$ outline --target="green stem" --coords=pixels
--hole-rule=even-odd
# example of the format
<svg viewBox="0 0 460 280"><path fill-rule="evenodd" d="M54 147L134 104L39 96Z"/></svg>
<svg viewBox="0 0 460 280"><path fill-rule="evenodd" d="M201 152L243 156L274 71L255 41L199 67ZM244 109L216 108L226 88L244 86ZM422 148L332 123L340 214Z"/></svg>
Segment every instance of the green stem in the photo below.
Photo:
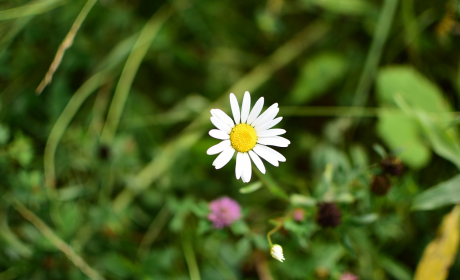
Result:
<svg viewBox="0 0 460 280"><path fill-rule="evenodd" d="M371 44L359 82L356 92L353 104L355 106L362 106L366 104L368 97L371 84L375 76L382 53L384 45L387 40L390 27L392 23L398 0L385 0L377 25L374 37Z"/></svg>
<svg viewBox="0 0 460 280"><path fill-rule="evenodd" d="M155 13L145 25L140 34L124 66L107 116L107 120L104 126L101 137L102 142L110 144L112 141L115 134L127 99L133 82L141 63L150 47L151 44L154 39L163 25L170 16L170 10L169 6L164 6Z"/></svg>
<svg viewBox="0 0 460 280"><path fill-rule="evenodd" d="M81 86L70 99L65 108L54 125L51 131L46 144L44 152L44 162L45 184L47 188L49 196L54 197L55 195L55 158L54 158L56 150L60 140L66 129L77 112L86 99L103 83L108 74L106 71L100 71L94 75Z"/></svg>
<svg viewBox="0 0 460 280"><path fill-rule="evenodd" d="M280 230L284 223L284 218L283 220L279 222L277 226L267 233L267 239L269 243L270 247L270 249L273 245L271 239L271 235L275 233Z"/></svg>
<svg viewBox="0 0 460 280"><path fill-rule="evenodd" d="M261 174L261 172L254 166L252 166L253 172L258 176L260 180L267 188L271 193L284 200L289 200L289 196L273 179L267 171L265 174Z"/></svg>
<svg viewBox="0 0 460 280"><path fill-rule="evenodd" d="M61 44L58 49L51 65L44 78L37 88L36 91L37 94L40 94L46 86L50 83L55 72L59 66L66 50L72 46L75 37L83 22L97 1L98 0L88 0L84 6L75 20L71 28Z"/></svg>
<svg viewBox="0 0 460 280"><path fill-rule="evenodd" d="M147 254L148 254L149 250L149 248L153 243L165 225L168 220L170 213L166 205L163 207L155 218L150 225L147 231L142 240L138 250L138 255L140 259L144 259Z"/></svg>
<svg viewBox="0 0 460 280"><path fill-rule="evenodd" d="M189 269L190 279L193 280L201 280L199 270L194 252L190 240L187 238L182 238L182 245L187 265Z"/></svg>

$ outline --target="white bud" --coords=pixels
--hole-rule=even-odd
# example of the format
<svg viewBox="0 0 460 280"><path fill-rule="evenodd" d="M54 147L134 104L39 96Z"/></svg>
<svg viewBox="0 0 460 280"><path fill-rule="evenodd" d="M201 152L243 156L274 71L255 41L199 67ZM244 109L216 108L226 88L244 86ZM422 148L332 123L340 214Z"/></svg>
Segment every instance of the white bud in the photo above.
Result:
<svg viewBox="0 0 460 280"><path fill-rule="evenodd" d="M276 244L271 247L270 253L272 257L281 262L283 262L285 259L283 255L283 250L281 246L277 244Z"/></svg>

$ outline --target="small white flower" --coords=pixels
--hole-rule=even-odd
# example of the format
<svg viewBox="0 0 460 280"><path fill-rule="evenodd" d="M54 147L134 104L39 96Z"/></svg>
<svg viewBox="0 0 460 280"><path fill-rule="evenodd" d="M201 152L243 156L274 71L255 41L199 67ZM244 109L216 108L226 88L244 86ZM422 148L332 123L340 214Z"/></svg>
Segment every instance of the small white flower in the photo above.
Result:
<svg viewBox="0 0 460 280"><path fill-rule="evenodd" d="M285 259L283 255L283 250L281 246L277 244L276 244L271 247L270 253L272 257L281 262L283 262Z"/></svg>
<svg viewBox="0 0 460 280"><path fill-rule="evenodd" d="M220 153L214 161L213 165L216 169L220 169L230 161L236 150L236 161L235 174L237 179L241 178L246 183L250 181L252 173L251 159L260 171L265 175L266 169L260 157L264 159L274 166L278 166L280 162L285 162L286 158L281 154L266 145L281 147L286 147L291 143L288 139L278 136L287 132L283 129L270 129L282 120L282 117L275 118L279 111L277 102L271 106L263 113L259 116L262 110L264 101L263 97L259 98L254 107L250 111L251 103L250 93L246 90L242 104L241 111L234 93L230 93L230 102L234 120L220 109L211 109L211 122L219 129L213 129L209 131L210 136L222 140L219 144L213 146L207 150L207 155L212 155Z"/></svg>

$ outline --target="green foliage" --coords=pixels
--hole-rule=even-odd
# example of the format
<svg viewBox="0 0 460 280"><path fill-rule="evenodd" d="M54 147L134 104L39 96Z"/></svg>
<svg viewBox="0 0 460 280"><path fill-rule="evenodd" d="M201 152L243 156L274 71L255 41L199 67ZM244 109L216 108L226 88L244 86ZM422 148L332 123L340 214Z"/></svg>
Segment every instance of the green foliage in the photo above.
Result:
<svg viewBox="0 0 460 280"><path fill-rule="evenodd" d="M296 104L302 104L320 96L335 83L345 74L346 66L346 61L344 57L336 53L322 53L308 60L304 65L290 94L290 100Z"/></svg>
<svg viewBox="0 0 460 280"><path fill-rule="evenodd" d="M450 106L446 103L439 88L411 67L402 66L390 67L380 70L377 80L377 91L380 105L394 107L397 105L395 100L396 96L400 96L415 108L430 112L447 112L451 110ZM426 166L431 157L429 149L420 136L420 130L416 120L402 116L380 114L377 130L380 135L393 150L402 150L399 155L408 165L414 168L420 168Z"/></svg>
<svg viewBox="0 0 460 280"><path fill-rule="evenodd" d="M460 202L460 191L458 187L460 182L460 175L456 176L432 187L418 195L414 199L411 208L413 210L429 210L452 204L456 204Z"/></svg>

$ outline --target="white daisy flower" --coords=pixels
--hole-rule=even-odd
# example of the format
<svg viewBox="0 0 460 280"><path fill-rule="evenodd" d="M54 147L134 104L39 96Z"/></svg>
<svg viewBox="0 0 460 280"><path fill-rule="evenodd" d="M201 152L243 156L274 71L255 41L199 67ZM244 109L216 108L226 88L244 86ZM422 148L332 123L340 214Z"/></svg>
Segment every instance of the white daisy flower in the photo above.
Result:
<svg viewBox="0 0 460 280"><path fill-rule="evenodd" d="M266 170L261 158L273 165L278 166L280 162L287 161L283 155L268 146L287 147L291 141L279 136L287 131L283 129L270 129L282 120L282 117L275 118L279 111L278 104L276 103L269 107L264 113L260 114L263 108L264 98L262 97L255 103L254 107L250 111L251 103L250 93L246 90L242 104L241 111L234 93L230 93L230 102L234 120L230 118L226 113L219 109L211 109L211 121L217 128L209 131L210 136L222 140L219 144L213 146L206 151L208 155L219 154L212 164L216 169L220 169L228 163L236 151L236 161L235 174L237 179L241 178L244 183L250 182L252 171L251 160L264 175Z"/></svg>

